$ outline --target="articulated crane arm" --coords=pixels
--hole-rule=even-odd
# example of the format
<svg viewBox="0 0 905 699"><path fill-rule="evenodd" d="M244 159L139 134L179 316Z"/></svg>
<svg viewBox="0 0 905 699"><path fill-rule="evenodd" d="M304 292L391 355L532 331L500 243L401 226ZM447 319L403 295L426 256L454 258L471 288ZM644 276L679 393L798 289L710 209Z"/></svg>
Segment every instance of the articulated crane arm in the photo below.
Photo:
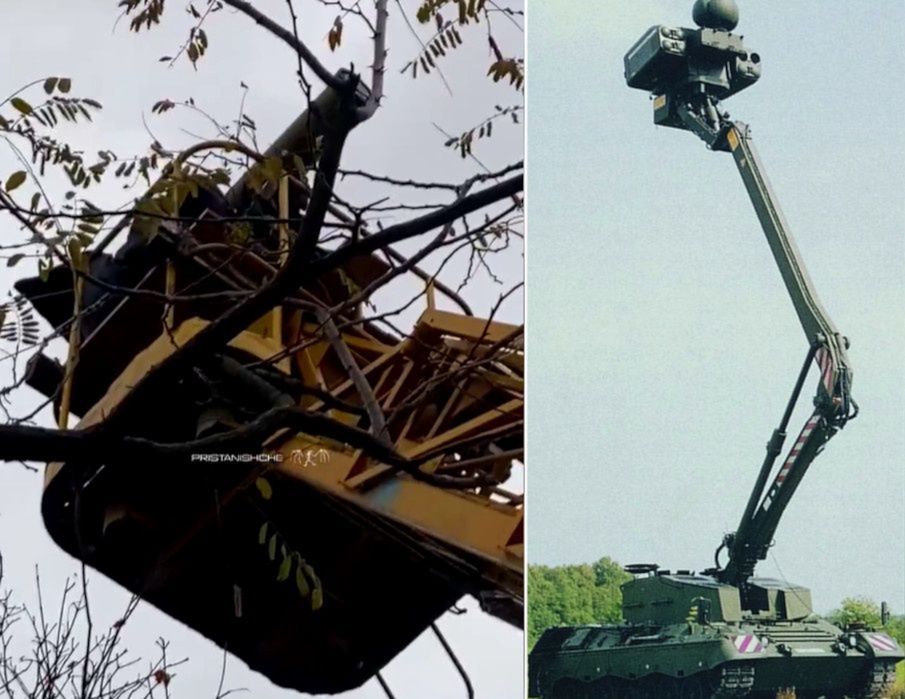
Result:
<svg viewBox="0 0 905 699"><path fill-rule="evenodd" d="M716 554L716 567L708 572L719 580L738 587L746 604L748 584L758 561L765 558L782 515L810 465L829 439L858 413L850 394L852 375L846 354L847 340L839 334L819 302L752 143L748 127L721 111L719 102L751 86L761 77L761 56L745 46L741 36L732 32L738 24L738 10L733 1L697 0L692 13L698 28L655 26L646 31L625 56L626 84L653 95L654 123L693 132L714 150L731 152L750 197L805 334L810 348L781 421L767 445L767 453L737 531L726 536ZM788 424L813 361L821 372L812 413L775 475L774 466L786 442ZM729 558L723 567L719 561L724 548Z"/></svg>
<svg viewBox="0 0 905 699"><path fill-rule="evenodd" d="M676 115L686 127L707 142L712 149L731 151L809 343L810 348L781 421L768 442L766 455L737 531L727 536L717 551L715 575L722 581L739 587L743 592L757 562L765 558L782 515L813 460L832 436L857 414L857 406L850 394L852 375L846 352L848 341L837 330L821 305L765 175L746 124L728 121L728 116L719 114L717 100L711 95L700 93L673 105ZM820 373L813 411L772 480L774 464L786 441L788 424L812 363L816 363ZM725 567L720 566L719 555L724 548L729 555Z"/></svg>

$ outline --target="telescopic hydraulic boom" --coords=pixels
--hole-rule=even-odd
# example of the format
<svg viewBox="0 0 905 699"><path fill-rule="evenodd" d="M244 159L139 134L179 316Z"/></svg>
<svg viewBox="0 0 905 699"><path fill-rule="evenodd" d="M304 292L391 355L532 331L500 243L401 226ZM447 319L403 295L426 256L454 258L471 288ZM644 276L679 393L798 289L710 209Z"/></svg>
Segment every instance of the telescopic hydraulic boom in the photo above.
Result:
<svg viewBox="0 0 905 699"><path fill-rule="evenodd" d="M715 149L730 149L753 204L810 346L807 356L781 421L768 442L766 456L737 531L727 536L720 548L728 551L728 563L721 569L717 555L717 577L723 581L744 588L758 561L765 558L783 513L810 465L829 439L857 413L857 406L851 396L852 373L846 351L849 342L837 330L821 305L762 168L746 125L721 119L712 135L717 139ZM788 424L812 362L816 362L820 373L813 411L772 480L773 467L785 444ZM687 105L680 109L680 114L686 114Z"/></svg>
<svg viewBox="0 0 905 699"><path fill-rule="evenodd" d="M731 152L748 192L807 339L809 349L783 417L767 444L767 452L737 531L726 536L716 553L716 567L708 572L723 582L740 587L744 603L748 581L757 562L765 558L783 513L814 458L833 435L857 414L857 406L850 394L852 374L847 355L848 340L838 332L819 301L753 145L748 126L731 120L720 108L720 101L755 83L761 74L760 57L746 49L740 36L733 34L738 14L711 11L706 1L695 6L696 29L653 26L625 56L626 78L629 86L648 91L654 96L654 119L657 124L692 131L713 150ZM788 424L813 361L819 369L820 379L814 401L814 409L776 473L773 468L785 444ZM729 558L723 565L719 559L724 548Z"/></svg>

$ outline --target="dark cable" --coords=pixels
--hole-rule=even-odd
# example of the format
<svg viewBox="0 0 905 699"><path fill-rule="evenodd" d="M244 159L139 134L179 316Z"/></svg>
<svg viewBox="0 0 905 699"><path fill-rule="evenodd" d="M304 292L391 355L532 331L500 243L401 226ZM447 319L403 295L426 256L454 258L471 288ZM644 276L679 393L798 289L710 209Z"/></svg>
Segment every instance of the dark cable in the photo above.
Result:
<svg viewBox="0 0 905 699"><path fill-rule="evenodd" d="M469 699L474 699L474 690L469 677L467 673L438 627L433 621L431 627L437 637L457 669L465 684Z"/></svg>

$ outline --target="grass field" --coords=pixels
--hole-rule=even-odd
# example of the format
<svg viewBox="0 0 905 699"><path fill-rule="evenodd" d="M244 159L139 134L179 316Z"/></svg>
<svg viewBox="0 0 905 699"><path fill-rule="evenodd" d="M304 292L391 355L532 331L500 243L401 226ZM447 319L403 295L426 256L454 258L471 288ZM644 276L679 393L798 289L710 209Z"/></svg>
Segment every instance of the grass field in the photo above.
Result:
<svg viewBox="0 0 905 699"><path fill-rule="evenodd" d="M890 699L905 699L905 661L897 666L897 680L894 692L891 694Z"/></svg>

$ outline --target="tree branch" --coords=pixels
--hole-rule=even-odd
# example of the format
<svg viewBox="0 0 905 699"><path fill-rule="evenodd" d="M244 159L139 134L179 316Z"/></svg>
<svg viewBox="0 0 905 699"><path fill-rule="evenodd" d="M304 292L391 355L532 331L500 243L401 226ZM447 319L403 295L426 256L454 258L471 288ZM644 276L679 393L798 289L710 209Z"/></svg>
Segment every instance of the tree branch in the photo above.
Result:
<svg viewBox="0 0 905 699"><path fill-rule="evenodd" d="M272 308L298 287L311 258L315 254L319 237L329 205L343 147L348 129L341 129L327 138L309 203L297 241L290 251L285 264L271 280L246 300L228 310L161 363L150 369L116 407L104 422L104 430L120 430L123 417L131 411L132 406L142 404L145 395L162 381L169 381L183 369L196 363L224 345Z"/></svg>
<svg viewBox="0 0 905 699"><path fill-rule="evenodd" d="M322 309L317 309L316 314L318 321L324 327L324 332L339 360L359 394L370 421L372 434L385 445L391 446L385 417L368 380L355 361L348 347L329 313Z"/></svg>
<svg viewBox="0 0 905 699"><path fill-rule="evenodd" d="M516 194L523 190L524 176L519 175L459 200L449 206L408 221L389 227L357 242L346 244L327 256L310 264L311 270L317 275L327 270L343 266L354 258L369 254L384 247L422 234Z"/></svg>
<svg viewBox="0 0 905 699"><path fill-rule="evenodd" d="M251 3L244 0L223 0L224 4L228 5L241 12L269 31L296 51L299 55L318 77L328 86L338 91L342 91L344 87L343 81L339 79L325 67L304 43L299 40L290 32L255 8Z"/></svg>
<svg viewBox="0 0 905 699"><path fill-rule="evenodd" d="M364 430L340 422L320 413L312 413L301 407L287 406L269 409L254 421L230 431L191 441L176 443L161 443L142 438L112 435L96 427L83 430L61 430L19 425L0 425L0 460L10 461L31 460L50 462L57 461L108 462L125 461L142 463L163 458L189 458L193 455L228 453L235 450L256 448L280 429L290 427L310 435L331 439L363 451L372 458L439 487L458 488L476 487L488 484L487 476L455 477L437 475L421 471L419 466L434 455L418 461L412 461L401 456L384 441Z"/></svg>
<svg viewBox="0 0 905 699"><path fill-rule="evenodd" d="M374 57L372 67L371 103L367 108L371 114L378 108L383 97L384 89L384 77L386 70L386 59L387 53L386 44L388 12L387 8L388 0L375 0L375 7L376 15L374 40Z"/></svg>

